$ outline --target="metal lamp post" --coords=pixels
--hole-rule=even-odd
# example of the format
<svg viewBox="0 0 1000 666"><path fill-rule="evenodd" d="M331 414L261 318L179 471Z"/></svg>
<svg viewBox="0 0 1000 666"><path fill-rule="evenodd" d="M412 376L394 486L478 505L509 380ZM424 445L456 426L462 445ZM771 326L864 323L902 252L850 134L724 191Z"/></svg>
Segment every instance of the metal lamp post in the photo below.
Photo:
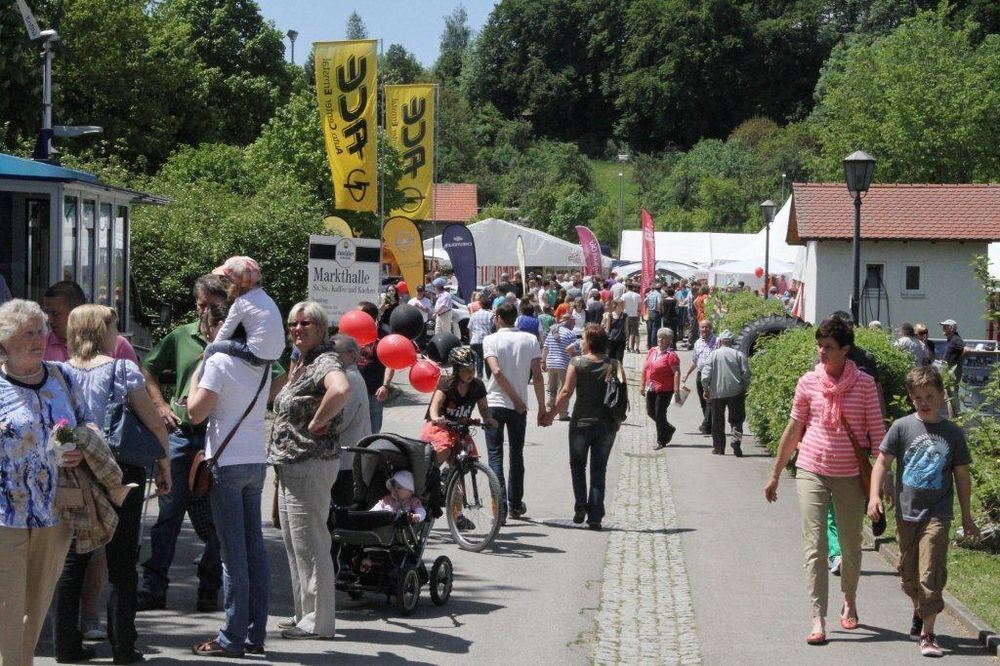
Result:
<svg viewBox="0 0 1000 666"><path fill-rule="evenodd" d="M621 258L621 250L623 238L624 224L623 188L624 174L624 165L619 169L618 206L619 245L619 258ZM628 161L630 157L628 153L618 154L618 161L623 165Z"/></svg>
<svg viewBox="0 0 1000 666"><path fill-rule="evenodd" d="M846 183L849 192L854 198L855 215L853 241L853 284L851 302L851 313L856 325L861 323L859 318L860 312L860 247L861 207L863 194L868 191L872 181L876 160L865 152L859 150L844 158L843 165Z"/></svg>
<svg viewBox="0 0 1000 666"><path fill-rule="evenodd" d="M290 54L291 64L295 64L294 50L295 42L298 36L298 32L294 30L289 29L286 34L290 41Z"/></svg>
<svg viewBox="0 0 1000 666"><path fill-rule="evenodd" d="M771 224L773 221L777 206L772 200L769 199L760 204L765 224L765 247L764 270L764 298L768 300L769 294L768 283L770 274L769 271L769 249L770 243L769 236Z"/></svg>

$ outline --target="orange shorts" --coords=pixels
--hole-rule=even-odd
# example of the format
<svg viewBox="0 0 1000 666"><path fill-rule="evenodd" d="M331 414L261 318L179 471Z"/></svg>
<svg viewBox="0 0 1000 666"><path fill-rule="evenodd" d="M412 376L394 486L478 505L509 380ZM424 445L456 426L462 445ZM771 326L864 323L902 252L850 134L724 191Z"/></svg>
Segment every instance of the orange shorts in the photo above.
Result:
<svg viewBox="0 0 1000 666"><path fill-rule="evenodd" d="M427 421L424 426L420 435L420 439L431 444L435 452L443 452L450 451L459 444L459 437L457 433L450 429ZM476 445L471 436L466 436L465 441L467 447L478 455Z"/></svg>

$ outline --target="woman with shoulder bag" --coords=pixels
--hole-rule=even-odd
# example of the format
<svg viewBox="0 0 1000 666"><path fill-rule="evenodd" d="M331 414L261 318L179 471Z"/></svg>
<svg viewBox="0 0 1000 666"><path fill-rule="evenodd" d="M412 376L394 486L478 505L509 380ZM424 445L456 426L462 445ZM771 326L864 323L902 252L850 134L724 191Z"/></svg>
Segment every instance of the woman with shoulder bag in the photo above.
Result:
<svg viewBox="0 0 1000 666"><path fill-rule="evenodd" d="M169 492L171 481L166 428L144 387L145 381L140 369L131 361L111 358L118 336L116 311L104 305L81 305L70 312L67 333L67 343L70 359L64 366L73 382L81 386L85 404L98 424L105 424L105 416L114 404L127 403L144 426L153 433L163 448L163 454L157 462L156 485L158 495ZM109 639L115 665L143 661L143 655L135 649L138 575L137 566L141 517L147 471L142 467L121 461L122 450L129 446L129 441L122 441L116 455L123 474L123 483L134 483L139 487L126 496L123 503L115 508L119 523L110 542L105 545L110 593L107 606ZM94 648L83 647L79 623L80 594L91 553L78 553L74 545L67 556L63 573L58 584L55 604L56 620L54 628L57 659L61 661L85 660L94 657Z"/></svg>
<svg viewBox="0 0 1000 666"><path fill-rule="evenodd" d="M663 326L656 333L657 346L649 350L643 367L640 394L647 400L647 415L655 422L657 434L657 450L665 448L669 444L676 429L667 419L667 413L671 399L680 386L680 360L673 347L674 334L672 329Z"/></svg>
<svg viewBox="0 0 1000 666"><path fill-rule="evenodd" d="M187 405L192 424L207 422L205 455L211 481L208 495L219 541L223 566L224 623L215 638L195 644L191 650L198 656L239 658L247 654L263 655L269 604L270 571L262 531L262 492L266 475L265 413L270 391L271 367L254 366L238 358L224 354L215 354L203 362L192 375ZM204 311L201 321L203 333L208 340L214 340L227 316L226 306L214 306ZM274 383L274 391L281 385L279 380Z"/></svg>
<svg viewBox="0 0 1000 666"><path fill-rule="evenodd" d="M828 583L826 523L829 506L833 502L842 553L841 586L844 598L840 613L840 628L851 630L858 628L857 592L862 556L862 527L867 505L867 488L863 488L862 474L871 464L857 453L868 453L882 441L886 430L880 407L879 395L873 378L847 358L855 342L852 326L835 316L821 322L815 333L820 361L813 370L802 376L797 384L789 421L781 438L771 477L764 490L767 502L776 502L780 475L798 446L795 481L799 497L803 546L812 611L812 629L805 641L811 645L826 645L825 620L829 593Z"/></svg>
<svg viewBox="0 0 1000 666"><path fill-rule="evenodd" d="M569 400L576 392L576 398L570 419L569 434L570 467L575 500L573 522L579 524L586 521L591 530L600 530L605 513L604 496L607 464L617 432L617 427L607 415L604 403L609 372L622 373L621 365L607 355L608 339L605 330L597 324L589 324L584 327L581 355L573 359L566 372L566 377L555 404L546 416L545 425L551 425L554 416L566 409ZM590 458L590 487L588 493L586 473L588 453Z"/></svg>

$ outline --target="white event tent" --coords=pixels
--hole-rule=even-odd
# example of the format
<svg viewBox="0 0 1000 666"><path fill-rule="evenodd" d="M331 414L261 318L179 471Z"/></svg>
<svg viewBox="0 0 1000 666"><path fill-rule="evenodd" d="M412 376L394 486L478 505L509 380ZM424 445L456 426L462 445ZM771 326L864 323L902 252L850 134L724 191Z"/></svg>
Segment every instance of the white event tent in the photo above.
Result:
<svg viewBox="0 0 1000 666"><path fill-rule="evenodd" d="M553 269L582 268L584 264L583 253L580 244L567 241L541 231L496 218L490 218L468 225L476 246L479 279L481 283L501 272L509 272L516 269L518 262L516 246L518 236L523 237L526 266ZM442 248L441 235L422 241L425 258L434 258L446 266L449 262L448 254ZM611 259L603 256L604 269L610 269Z"/></svg>
<svg viewBox="0 0 1000 666"><path fill-rule="evenodd" d="M751 234L704 232L655 232L655 256L657 261L673 261L695 264L706 269L714 269L718 275L752 275L757 267L764 267L766 230ZM772 273L791 273L801 248L785 243L791 206L790 196L775 216L770 228L770 269ZM641 261L642 249L642 235L640 230L623 231L621 259L628 261ZM728 263L729 267L724 270L722 266ZM752 264L748 274L745 269Z"/></svg>

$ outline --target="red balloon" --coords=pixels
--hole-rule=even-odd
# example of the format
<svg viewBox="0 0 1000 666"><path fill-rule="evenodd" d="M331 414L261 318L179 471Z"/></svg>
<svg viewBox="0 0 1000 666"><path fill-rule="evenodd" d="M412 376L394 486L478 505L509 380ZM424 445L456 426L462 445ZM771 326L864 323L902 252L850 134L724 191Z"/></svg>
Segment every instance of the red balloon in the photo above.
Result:
<svg viewBox="0 0 1000 666"><path fill-rule="evenodd" d="M431 393L436 389L441 373L440 368L434 363L428 360L419 360L409 369L409 380L411 385L418 391L422 393Z"/></svg>
<svg viewBox="0 0 1000 666"><path fill-rule="evenodd" d="M414 344L405 336L398 334L390 334L380 340L376 348L377 357L385 366L395 370L402 370L414 364L417 358Z"/></svg>
<svg viewBox="0 0 1000 666"><path fill-rule="evenodd" d="M365 346L373 342L377 339L377 327L376 323L369 314L361 310L351 310L343 315L339 321L339 331L344 334L354 338L359 346Z"/></svg>
<svg viewBox="0 0 1000 666"><path fill-rule="evenodd" d="M405 281L401 280L395 284L397 293L409 293L408 286Z"/></svg>
<svg viewBox="0 0 1000 666"><path fill-rule="evenodd" d="M761 267L757 267L755 270L755 276L758 278L762 278L764 274L764 269Z"/></svg>

